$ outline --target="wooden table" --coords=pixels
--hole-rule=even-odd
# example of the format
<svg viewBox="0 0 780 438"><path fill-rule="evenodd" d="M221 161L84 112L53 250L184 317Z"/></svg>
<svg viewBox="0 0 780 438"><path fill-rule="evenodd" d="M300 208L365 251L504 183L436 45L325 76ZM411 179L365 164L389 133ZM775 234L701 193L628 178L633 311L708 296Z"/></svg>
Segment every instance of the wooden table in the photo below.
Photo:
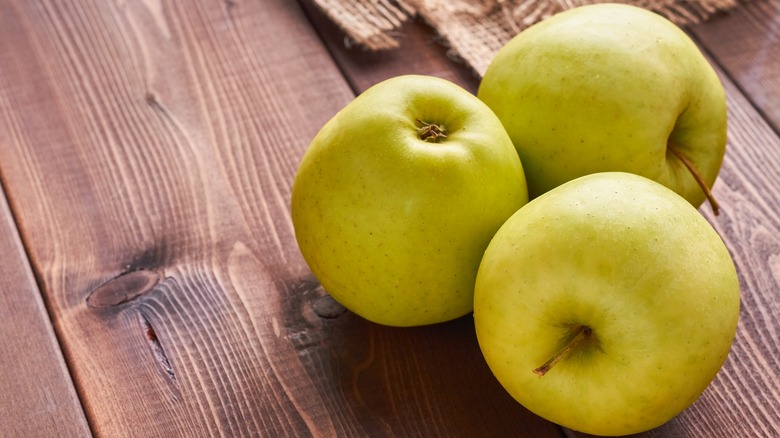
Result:
<svg viewBox="0 0 780 438"><path fill-rule="evenodd" d="M297 249L289 215L290 186L301 155L322 124L364 89L383 79L406 72L444 76L474 92L478 82L468 69L452 61L423 23L408 24L401 50L377 55L344 46L344 36L309 4L286 0L163 1L159 0L1 0L0 5L0 175L4 192L0 207L0 437L155 436L374 436L553 437L575 435L531 414L512 400L495 381L480 355L470 317L425 328L395 329L371 324L348 312L323 318L314 310L324 294ZM696 404L647 436L780 437L780 87L780 0L756 0L689 30L714 63L727 89L730 121L728 151L715 191L723 212L715 218L706 204L700 210L726 241L741 279L742 305L738 335L723 370Z"/></svg>

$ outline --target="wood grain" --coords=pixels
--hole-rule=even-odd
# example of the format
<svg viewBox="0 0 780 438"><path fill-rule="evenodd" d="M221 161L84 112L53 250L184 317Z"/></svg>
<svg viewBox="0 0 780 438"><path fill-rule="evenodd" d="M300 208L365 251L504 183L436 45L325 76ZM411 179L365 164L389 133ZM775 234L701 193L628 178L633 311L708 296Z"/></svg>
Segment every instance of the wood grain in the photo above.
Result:
<svg viewBox="0 0 780 438"><path fill-rule="evenodd" d="M333 435L343 427L320 406L340 407L331 394L318 394L287 334L287 324L302 318L291 297L297 292L290 282L305 272L293 243L286 207L292 172L304 145L326 116L351 97L348 88L319 48L296 7L286 2L164 4L152 0L144 2L15 2L2 18L3 44L3 53L11 53L18 68L2 75L2 94L18 109L9 116L21 128L3 140L2 160L7 177L11 202L25 226L23 234L53 312L56 326L69 355L74 377L96 435L143 436ZM147 290L126 289L129 300L107 307L89 307L86 299L139 271L155 272L160 280Z"/></svg>
<svg viewBox="0 0 780 438"><path fill-rule="evenodd" d="M162 2L158 0L60 2L4 1L0 22L0 53L7 68L0 69L0 99L7 103L0 119L0 170L31 261L42 288L92 430L97 436L559 436L559 429L521 409L499 389L481 359L469 318L421 329L394 329L373 325L348 313L321 312L323 291L309 273L295 245L288 203L293 174L307 144L324 122L355 96L295 2L284 0Z"/></svg>
<svg viewBox="0 0 780 438"><path fill-rule="evenodd" d="M752 0L727 13L720 14L708 22L690 29L696 38L705 46L713 58L722 66L724 73L730 77L751 102L766 119L776 132L780 131L780 0Z"/></svg>
<svg viewBox="0 0 780 438"><path fill-rule="evenodd" d="M3 53L11 53L18 69L3 72L1 93L18 109L9 116L21 128L3 139L2 160L12 202L26 228L22 232L53 312L56 326L69 353L75 379L96 434L108 436L205 436L334 434L340 427L319 408L327 404L313 386L286 331L286 318L301 319L289 296L297 292L284 279L295 279L304 272L292 241L286 207L292 171L306 139L311 137L326 115L350 98L349 90L322 53L295 7L283 2L165 4L151 1L129 3L87 2L66 6L59 2L16 2L2 18L2 29ZM108 308L87 307L86 298L137 271L157 272L161 281L127 301ZM315 80L304 75L311 71L319 72Z"/></svg>
<svg viewBox="0 0 780 438"><path fill-rule="evenodd" d="M771 13L779 2L767 3L759 1L744 11L722 16L713 21L689 29L700 41L705 51L712 54L727 91L729 111L729 144L725 161L714 193L724 207L721 216L714 216L707 205L701 207L702 212L724 239L734 258L741 280L742 304L738 334L727 362L712 384L695 404L664 426L639 436L657 437L708 436L780 436L780 349L780 325L776 317L780 312L780 217L777 212L780 201L780 139L772 127L778 121L771 114L780 100L772 98L779 88L776 80L780 77L780 58L768 56L757 58L762 50L776 51L777 15ZM403 49L386 55L365 53L342 45L340 32L327 23L321 23L314 12L313 20L345 75L359 92L379 81L400 74L429 74L450 79L474 92L478 82L463 76L459 67L442 61L446 49L421 45L420 35L429 34L421 23L410 24L402 40ZM732 74L747 69L762 71L761 76ZM586 436L565 429L566 436ZM762 101L757 100L759 96L768 96Z"/></svg>
<svg viewBox="0 0 780 438"><path fill-rule="evenodd" d="M90 435L90 431L37 286L10 212L4 196L0 196L0 252L2 259L0 266L0 357L0 437L78 437ZM0 120L4 119L7 108L0 99Z"/></svg>

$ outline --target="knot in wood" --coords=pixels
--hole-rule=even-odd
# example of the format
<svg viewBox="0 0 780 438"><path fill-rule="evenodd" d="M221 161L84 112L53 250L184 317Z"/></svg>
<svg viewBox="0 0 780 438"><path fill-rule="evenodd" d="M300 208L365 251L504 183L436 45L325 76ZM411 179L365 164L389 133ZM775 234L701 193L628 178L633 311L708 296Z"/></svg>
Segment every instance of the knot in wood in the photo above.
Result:
<svg viewBox="0 0 780 438"><path fill-rule="evenodd" d="M140 270L122 274L109 280L96 288L89 295L86 301L89 308L106 308L115 307L135 299L151 290L158 284L161 279L161 275L155 271Z"/></svg>
<svg viewBox="0 0 780 438"><path fill-rule="evenodd" d="M337 318L348 310L343 305L339 303L328 294L317 299L312 306L315 313L322 318L329 319Z"/></svg>

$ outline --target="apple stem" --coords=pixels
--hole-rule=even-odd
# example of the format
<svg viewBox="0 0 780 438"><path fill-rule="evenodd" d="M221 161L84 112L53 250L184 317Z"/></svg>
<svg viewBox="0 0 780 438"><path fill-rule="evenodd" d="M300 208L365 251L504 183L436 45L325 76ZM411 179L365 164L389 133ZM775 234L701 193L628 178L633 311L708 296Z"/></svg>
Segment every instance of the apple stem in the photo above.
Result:
<svg viewBox="0 0 780 438"><path fill-rule="evenodd" d="M566 359L570 355L573 350L588 340L592 333L592 328L585 326L580 326L576 334L568 344L540 367L534 369L533 372L539 376L540 378L550 371L550 369L562 360Z"/></svg>
<svg viewBox="0 0 780 438"><path fill-rule="evenodd" d="M446 139L445 129L443 126L435 124L422 121L419 119L417 119L418 124L423 125L418 128L418 137L422 140L433 143L437 143L441 140Z"/></svg>
<svg viewBox="0 0 780 438"><path fill-rule="evenodd" d="M686 155L671 146L667 148L686 166L698 184L704 192L707 199L710 204L715 216L719 216L719 205L715 199L710 189L696 168Z"/></svg>

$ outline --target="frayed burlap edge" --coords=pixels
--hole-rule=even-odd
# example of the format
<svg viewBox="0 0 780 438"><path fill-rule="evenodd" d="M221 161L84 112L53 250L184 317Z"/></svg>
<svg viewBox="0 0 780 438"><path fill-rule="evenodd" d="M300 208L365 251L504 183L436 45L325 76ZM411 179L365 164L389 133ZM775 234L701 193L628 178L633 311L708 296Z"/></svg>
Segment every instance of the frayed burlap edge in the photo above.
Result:
<svg viewBox="0 0 780 438"><path fill-rule="evenodd" d="M399 44L399 31L402 25L417 14L430 24L444 39L454 53L461 58L481 76L497 51L513 36L525 28L558 12L575 7L605 1L601 0L313 0L328 16L342 28L353 41L371 50L395 49ZM681 26L702 22L717 12L735 7L740 0L617 0L617 2L631 4L655 11Z"/></svg>
<svg viewBox="0 0 780 438"><path fill-rule="evenodd" d="M327 16L342 28L353 41L371 50L379 50L395 48L399 45L398 40L394 35L404 22L417 14L417 9L412 2L400 0L313 0L313 2L321 8Z"/></svg>

